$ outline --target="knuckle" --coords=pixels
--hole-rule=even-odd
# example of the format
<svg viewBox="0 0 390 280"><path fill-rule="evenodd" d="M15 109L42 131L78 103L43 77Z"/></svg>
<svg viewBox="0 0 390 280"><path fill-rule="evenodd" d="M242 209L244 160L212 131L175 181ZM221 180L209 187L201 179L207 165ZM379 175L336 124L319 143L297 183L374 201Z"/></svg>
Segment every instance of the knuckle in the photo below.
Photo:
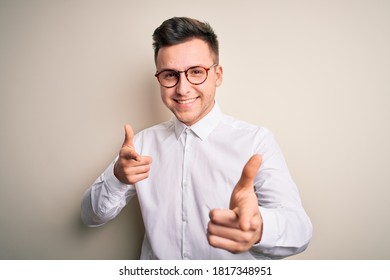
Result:
<svg viewBox="0 0 390 280"><path fill-rule="evenodd" d="M248 250L247 246L243 245L245 244L240 243L236 243L236 244L233 248L232 247L229 251L234 254L238 254Z"/></svg>
<svg viewBox="0 0 390 280"><path fill-rule="evenodd" d="M250 232L245 232L242 236L241 241L244 243L248 243L252 240L253 236L254 235Z"/></svg>
<svg viewBox="0 0 390 280"><path fill-rule="evenodd" d="M216 221L218 217L218 213L217 209L212 209L209 213L209 217L211 221L215 222Z"/></svg>
<svg viewBox="0 0 390 280"><path fill-rule="evenodd" d="M130 155L128 153L124 152L120 152L119 157L119 158L121 161L123 163L129 160L130 159Z"/></svg>

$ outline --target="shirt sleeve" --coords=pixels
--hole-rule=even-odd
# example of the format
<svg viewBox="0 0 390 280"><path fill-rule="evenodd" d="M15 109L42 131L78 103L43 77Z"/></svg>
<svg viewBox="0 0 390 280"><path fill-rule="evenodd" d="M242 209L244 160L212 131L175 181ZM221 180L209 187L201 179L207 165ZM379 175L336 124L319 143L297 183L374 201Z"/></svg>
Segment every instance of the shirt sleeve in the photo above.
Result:
<svg viewBox="0 0 390 280"><path fill-rule="evenodd" d="M113 172L114 165L116 160L115 159L107 168L84 194L81 206L81 217L84 223L88 226L93 227L102 225L115 218L126 205L136 194L135 187L132 185L127 185L120 182L115 176Z"/></svg>
<svg viewBox="0 0 390 280"><path fill-rule="evenodd" d="M255 258L258 255L267 256L273 259L278 259L300 253L306 249L312 237L312 224L302 205L298 189L291 177L280 148L269 131L263 129L261 140L257 152L262 155L263 161L255 182L255 188L258 199L260 212L263 222L263 230L260 242L252 247L250 251Z"/></svg>

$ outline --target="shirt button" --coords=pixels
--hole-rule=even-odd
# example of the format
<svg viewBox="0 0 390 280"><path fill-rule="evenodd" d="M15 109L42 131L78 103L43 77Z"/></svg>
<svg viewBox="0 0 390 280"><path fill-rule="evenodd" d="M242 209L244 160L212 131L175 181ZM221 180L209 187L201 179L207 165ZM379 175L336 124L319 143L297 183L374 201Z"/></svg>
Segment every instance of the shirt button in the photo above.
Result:
<svg viewBox="0 0 390 280"><path fill-rule="evenodd" d="M188 253L184 253L184 256L183 254L184 259L189 259L189 257Z"/></svg>

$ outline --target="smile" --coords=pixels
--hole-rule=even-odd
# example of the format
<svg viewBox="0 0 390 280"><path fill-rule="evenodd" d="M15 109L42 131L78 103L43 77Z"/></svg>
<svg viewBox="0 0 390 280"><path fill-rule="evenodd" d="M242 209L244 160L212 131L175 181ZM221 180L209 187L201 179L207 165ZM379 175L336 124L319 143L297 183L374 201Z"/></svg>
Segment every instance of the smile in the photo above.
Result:
<svg viewBox="0 0 390 280"><path fill-rule="evenodd" d="M180 100L174 100L180 104L189 104L194 102L197 98L190 98L192 99Z"/></svg>

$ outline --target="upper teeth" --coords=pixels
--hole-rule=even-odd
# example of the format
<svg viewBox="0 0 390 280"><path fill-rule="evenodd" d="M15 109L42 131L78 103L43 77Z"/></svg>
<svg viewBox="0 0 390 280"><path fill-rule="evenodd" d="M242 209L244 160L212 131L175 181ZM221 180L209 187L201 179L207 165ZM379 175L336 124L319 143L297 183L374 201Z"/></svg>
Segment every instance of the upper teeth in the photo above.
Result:
<svg viewBox="0 0 390 280"><path fill-rule="evenodd" d="M195 101L196 98L191 98L193 99L183 100L177 100L178 103L183 104L187 104L192 102Z"/></svg>

